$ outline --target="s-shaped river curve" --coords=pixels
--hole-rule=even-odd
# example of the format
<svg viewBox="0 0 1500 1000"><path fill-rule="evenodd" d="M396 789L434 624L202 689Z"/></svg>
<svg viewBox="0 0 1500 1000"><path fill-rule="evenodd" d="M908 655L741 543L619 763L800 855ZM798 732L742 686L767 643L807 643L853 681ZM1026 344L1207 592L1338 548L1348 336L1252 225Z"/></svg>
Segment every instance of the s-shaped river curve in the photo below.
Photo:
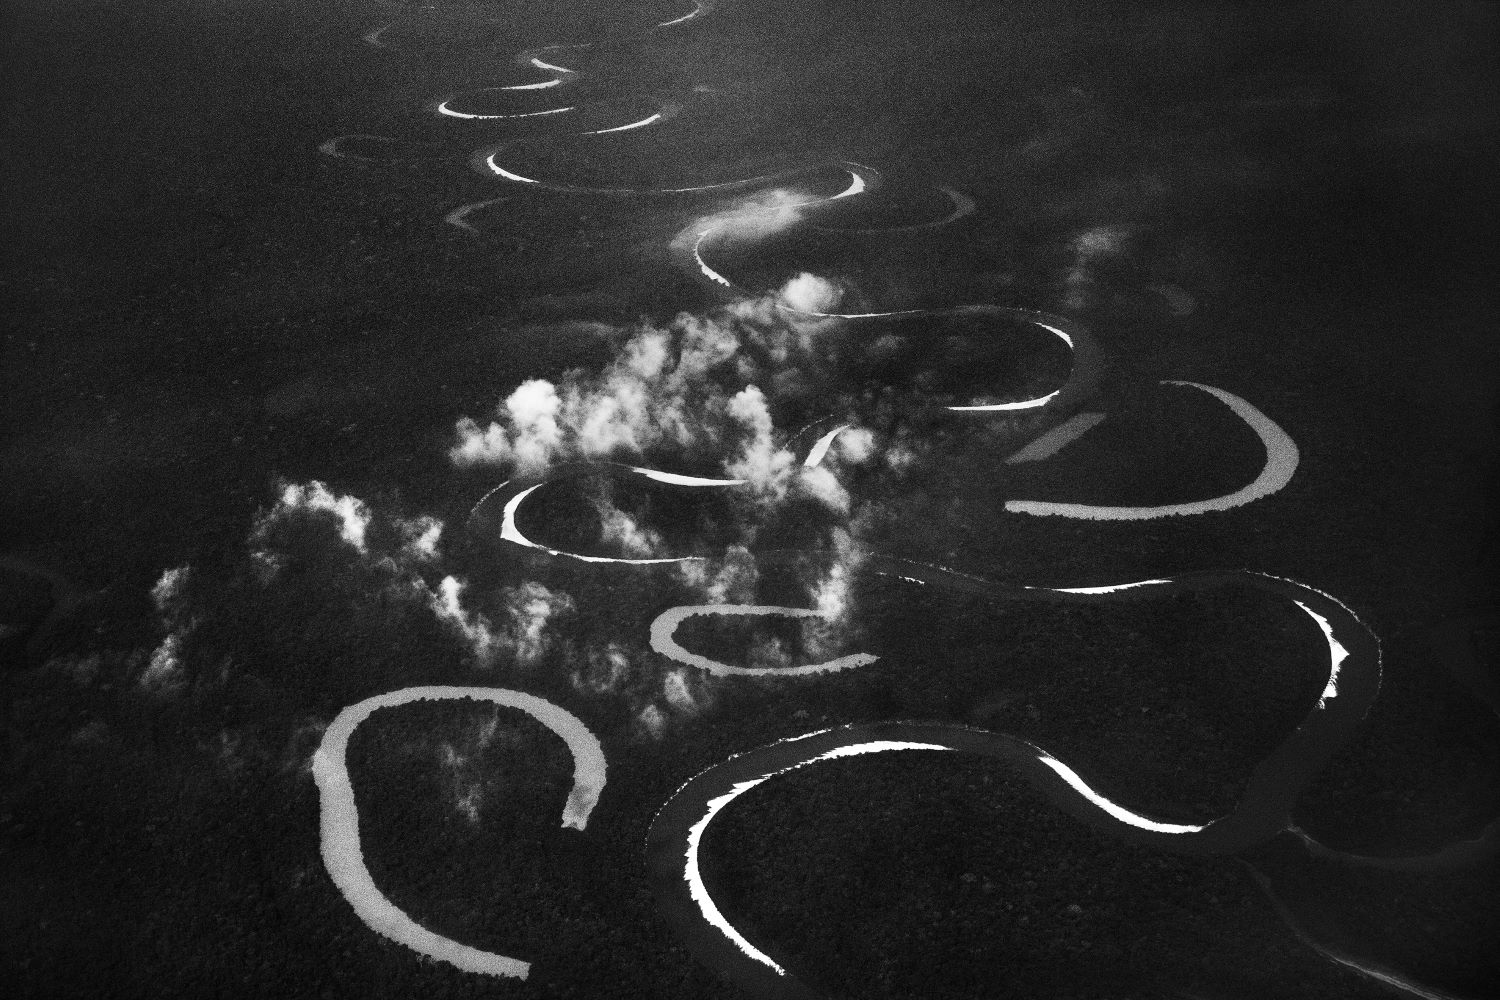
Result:
<svg viewBox="0 0 1500 1000"><path fill-rule="evenodd" d="M1302 724L1256 770L1243 800L1231 814L1202 825L1153 818L1101 795L1078 769L1040 747L1006 734L922 721L890 722L810 733L737 755L690 780L661 808L648 838L648 859L665 913L699 958L740 982L775 995L809 995L805 986L726 922L702 881L697 852L713 818L743 793L781 774L839 757L910 750L975 753L995 759L1026 777L1060 808L1126 841L1183 853L1229 854L1289 830L1292 801L1364 714L1379 685L1379 649L1375 638L1341 602L1302 583L1250 572L1194 574L1098 587L1047 588L991 583L944 570L872 557L866 567L923 584L953 587L1001 599L1115 601L1230 584L1268 591L1295 602L1324 631L1330 664L1326 687ZM581 828L603 782L603 753L575 717L532 696L495 689L421 688L392 693L346 709L331 727L315 766L324 803L324 850L329 869L362 918L379 932L474 972L524 976L526 963L461 946L416 927L375 890L358 856L357 820L342 756L350 731L376 707L424 697L479 697L528 710L570 742L579 775L597 774L597 782L578 777L563 824ZM835 193L784 198L775 210L806 214L810 226L820 205L866 196L882 183L878 170L850 162L826 162L740 179L658 188L578 184L525 174L507 163L513 142L477 151L472 164L480 173L513 186L575 195L642 196L715 196L799 183L819 171L846 170L848 185ZM1181 381L1166 383L1212 394L1256 433L1267 451L1263 470L1249 484L1221 497L1151 508L1007 501L1008 512L1105 520L1139 520L1228 510L1268 496L1289 483L1299 462L1296 446L1284 431L1249 402L1222 388ZM1030 322L1064 342L1074 358L1066 383L1041 396L1001 403L947 406L953 413L1049 412L1062 422L1094 393L1106 362L1088 330L1066 320L1024 310L981 304L930 310L851 312L799 310L780 302L779 309L808 318L854 322L959 314L996 315ZM599 41L554 43L520 52L514 61L539 79L446 95L430 105L438 115L464 122L517 118L572 120L580 106L562 100L584 76L566 55L598 46ZM475 507L478 523L498 507L501 541L574 559L635 565L682 560L591 557L549 548L525 537L515 525L518 508L551 477L502 484ZM672 246L682 269L733 298L751 295L712 263L714 248L736 234L710 218L679 233ZM652 645L666 657L712 673L728 666L689 654L672 639L677 624L696 613L814 615L809 609L741 605L672 608L652 626ZM658 126L680 113L681 102L664 98L647 114L568 134L589 140ZM949 225L973 214L977 205L960 191L940 185L953 208L944 216L915 224L844 232L869 234ZM683 488L733 488L740 483L629 466L624 471ZM522 111L483 110L488 94L549 100ZM801 676L860 667L874 658L859 654L808 667ZM710 9L704 4L630 37L641 38L692 21ZM457 228L474 229L469 217L493 200L460 205L446 217ZM844 426L821 437L804 461L815 467ZM325 142L323 152L344 157L344 139L394 142L379 136L350 136ZM388 25L367 32L366 43L383 48ZM1102 419L1092 415L1073 424L1075 437Z"/></svg>

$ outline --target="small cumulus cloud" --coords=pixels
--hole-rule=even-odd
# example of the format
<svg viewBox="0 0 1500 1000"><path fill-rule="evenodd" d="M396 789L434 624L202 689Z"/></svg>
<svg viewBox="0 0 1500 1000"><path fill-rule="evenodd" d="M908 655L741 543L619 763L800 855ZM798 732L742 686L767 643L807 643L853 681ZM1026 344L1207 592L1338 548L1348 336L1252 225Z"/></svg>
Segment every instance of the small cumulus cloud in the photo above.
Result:
<svg viewBox="0 0 1500 1000"><path fill-rule="evenodd" d="M765 500L778 501L785 496L795 463L793 453L776 443L772 417L765 395L757 386L751 385L740 391L728 402L728 415L743 429L742 441L737 454L726 463L725 470L732 478L743 479L756 495Z"/></svg>
<svg viewBox="0 0 1500 1000"><path fill-rule="evenodd" d="M444 527L443 521L431 516L423 515L413 519L396 518L393 523L403 539L401 553L416 561L425 563L435 561L439 556L438 546Z"/></svg>
<svg viewBox="0 0 1500 1000"><path fill-rule="evenodd" d="M186 684L186 670L182 660L184 637L180 632L171 632L154 651L148 664L138 679L138 686L147 693L159 696L169 696L179 693Z"/></svg>
<svg viewBox="0 0 1500 1000"><path fill-rule="evenodd" d="M497 411L504 424L492 423L483 429L469 417L461 418L458 427L459 442L450 451L450 458L456 465L467 466L480 464L513 465L519 475L533 474L547 468L563 441L563 432L558 422L562 403L553 384L543 379L532 379L524 382L505 399Z"/></svg>
<svg viewBox="0 0 1500 1000"><path fill-rule="evenodd" d="M606 496L595 496L594 506L599 518L602 541L626 558L650 558L659 554L662 548L662 539L659 532L642 526L628 514L620 509Z"/></svg>
<svg viewBox="0 0 1500 1000"><path fill-rule="evenodd" d="M480 810L484 800L484 793L481 783L468 773L471 754L461 752L449 741L441 745L439 756L442 768L446 774L450 799L454 810L472 825L477 824L480 818Z"/></svg>
<svg viewBox="0 0 1500 1000"><path fill-rule="evenodd" d="M418 596L426 590L417 570L438 560L444 523L436 517L421 515L410 518L376 513L367 502L353 495L336 493L320 480L304 483L280 482L277 503L256 517L248 538L250 565L260 585L270 586L296 558L307 558L318 552L332 562L344 561L381 574L390 588ZM315 541L317 531L328 530L345 552L341 554Z"/></svg>
<svg viewBox="0 0 1500 1000"><path fill-rule="evenodd" d="M779 293L780 302L791 309L811 313L827 312L837 307L843 296L843 289L826 278L807 272L801 272L784 284Z"/></svg>
<svg viewBox="0 0 1500 1000"><path fill-rule="evenodd" d="M551 590L539 582L527 581L515 587L501 589L491 602L499 607L491 613L465 606L463 595L467 586L452 576L446 576L430 596L429 604L436 616L458 634L470 648L479 666L489 668L508 657L517 666L530 667L541 661L553 643L548 627L553 618L575 610L574 601L565 593Z"/></svg>
<svg viewBox="0 0 1500 1000"><path fill-rule="evenodd" d="M277 505L259 519L255 532L260 533L275 522L300 512L328 514L336 521L341 539L362 554L366 552L366 536L371 520L371 513L364 501L350 495L336 495L321 481L312 481L308 483L283 483Z"/></svg>
<svg viewBox="0 0 1500 1000"><path fill-rule="evenodd" d="M191 575L191 566L186 565L165 570L151 591L151 598L159 613L164 619L175 616L182 601Z"/></svg>
<svg viewBox="0 0 1500 1000"><path fill-rule="evenodd" d="M439 765L446 780L448 796L454 811L473 826L480 821L482 808L486 800L485 783L487 777L483 755L494 743L499 732L500 721L498 712L492 710L487 719L459 735L456 740L443 742L438 750Z"/></svg>
<svg viewBox="0 0 1500 1000"><path fill-rule="evenodd" d="M631 677L631 660L624 648L617 644L611 643L601 648L590 648L572 672L571 681L576 689L594 694L611 694L621 689Z"/></svg>
<svg viewBox="0 0 1500 1000"><path fill-rule="evenodd" d="M1128 231L1120 227L1106 226L1098 226L1087 230L1076 236L1072 242L1072 248L1079 258L1090 259L1108 256L1117 256L1124 252L1129 236Z"/></svg>
<svg viewBox="0 0 1500 1000"><path fill-rule="evenodd" d="M833 471L823 464L815 467L799 469L796 482L800 492L818 501L833 512L847 516L850 511L850 496Z"/></svg>
<svg viewBox="0 0 1500 1000"><path fill-rule="evenodd" d="M849 529L840 527L831 532L832 547L830 560L820 571L811 575L805 583L814 607L822 619L808 628L806 641L808 652L818 659L827 659L837 655L840 648L848 644L852 613L855 599L854 587L858 572L864 561L864 552Z"/></svg>
<svg viewBox="0 0 1500 1000"><path fill-rule="evenodd" d="M665 712L658 706L654 704L648 704L639 710L635 717L636 727L652 739L659 740L664 737L667 726L668 718Z"/></svg>
<svg viewBox="0 0 1500 1000"><path fill-rule="evenodd" d="M650 687L629 701L639 707L634 710L635 727L637 731L654 740L662 739L671 724L698 715L713 703L713 695L709 678L697 671L673 668L663 671Z"/></svg>
<svg viewBox="0 0 1500 1000"><path fill-rule="evenodd" d="M553 591L537 581L526 581L519 586L504 590L504 599L514 641L516 659L522 666L530 666L541 660L552 641L546 627L553 618L576 611L571 597L565 593Z"/></svg>
<svg viewBox="0 0 1500 1000"><path fill-rule="evenodd" d="M693 561L674 564L680 579L695 593L697 603L710 604L740 603L755 604L756 588L760 578L759 568L753 554L744 545L731 545L717 562Z"/></svg>
<svg viewBox="0 0 1500 1000"><path fill-rule="evenodd" d="M464 608L462 600L463 584L452 576L447 576L440 583L436 592L430 595L429 604L436 616L464 639L479 664L487 667L493 664L504 644L500 635L487 616L479 612Z"/></svg>
<svg viewBox="0 0 1500 1000"><path fill-rule="evenodd" d="M792 659L784 644L779 638L769 635L760 635L753 639L747 652L747 665L756 669L778 669L792 666Z"/></svg>
<svg viewBox="0 0 1500 1000"><path fill-rule="evenodd" d="M1126 251L1130 237L1128 230L1114 226L1096 226L1076 235L1070 243L1069 248L1073 256L1065 276L1063 292L1065 307L1072 310L1081 310L1089 307L1096 297L1094 291L1099 279L1098 269L1102 263L1122 256Z"/></svg>
<svg viewBox="0 0 1500 1000"><path fill-rule="evenodd" d="M663 693L668 705L681 712L695 712L698 708L698 700L694 695L687 677L683 670L678 669L667 672L663 678Z"/></svg>
<svg viewBox="0 0 1500 1000"><path fill-rule="evenodd" d="M149 592L162 626L168 633L152 653L149 660L137 678L137 685L142 691L158 697L178 695L186 685L188 674L184 661L186 641L199 624L192 608L189 590L193 575L189 564L165 570Z"/></svg>
<svg viewBox="0 0 1500 1000"><path fill-rule="evenodd" d="M763 241L786 232L803 220L809 201L808 196L788 189L778 188L741 197L732 203L695 219L674 238L671 248L680 256L691 253L710 240L716 245L730 242L742 244Z"/></svg>
<svg viewBox="0 0 1500 1000"><path fill-rule="evenodd" d="M843 462L850 465L861 465L869 461L874 455L876 447L876 438L874 433L866 428L851 428L839 434L834 443L836 453Z"/></svg>
<svg viewBox="0 0 1500 1000"><path fill-rule="evenodd" d="M599 459L684 461L694 465L714 461L745 468L763 485L774 483L773 409L801 402L824 386L840 334L826 321L813 322L777 307L784 299L811 306L833 301L839 290L827 280L803 273L776 294L740 301L702 316L683 312L661 327L644 321L617 331L615 357L599 371L570 370L555 380L533 379L522 383L500 402L488 422L465 416L458 421L449 457L458 466L497 466L522 476L533 476L562 461Z"/></svg>

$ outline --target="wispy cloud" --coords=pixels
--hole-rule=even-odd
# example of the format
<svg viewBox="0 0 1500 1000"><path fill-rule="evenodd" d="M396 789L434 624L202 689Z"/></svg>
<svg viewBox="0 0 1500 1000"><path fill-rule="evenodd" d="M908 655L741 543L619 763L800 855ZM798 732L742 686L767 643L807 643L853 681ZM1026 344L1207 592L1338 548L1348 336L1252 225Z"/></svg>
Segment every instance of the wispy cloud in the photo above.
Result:
<svg viewBox="0 0 1500 1000"><path fill-rule="evenodd" d="M663 326L644 322L618 331L616 356L600 371L571 370L556 380L529 379L503 397L488 421L463 416L457 423L449 458L459 466L494 466L518 475L534 475L559 462L581 459L640 460L649 456L695 463L720 462L726 470L740 468L768 495L784 492L784 472L791 458L776 458L773 410L826 388L825 372L836 335L828 325L802 320L776 307L777 295L730 305L705 315L682 313ZM832 301L838 290L823 279L805 273L791 280L778 296L806 305Z"/></svg>
<svg viewBox="0 0 1500 1000"><path fill-rule="evenodd" d="M539 582L527 581L515 587L501 589L487 599L479 599L489 610L466 606L463 596L467 586L452 576L445 576L429 597L429 605L438 618L466 642L479 666L491 669L503 660L524 669L538 664L552 646L552 635L548 627L554 618L573 612L576 606L567 594L551 590Z"/></svg>

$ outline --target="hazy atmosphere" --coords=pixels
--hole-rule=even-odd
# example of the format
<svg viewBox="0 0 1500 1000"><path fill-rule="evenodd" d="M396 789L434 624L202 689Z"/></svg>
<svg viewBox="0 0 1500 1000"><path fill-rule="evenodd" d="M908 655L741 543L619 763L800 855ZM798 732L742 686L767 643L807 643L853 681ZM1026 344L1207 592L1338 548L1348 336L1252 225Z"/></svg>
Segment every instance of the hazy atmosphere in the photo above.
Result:
<svg viewBox="0 0 1500 1000"><path fill-rule="evenodd" d="M256 0L6 0L1 13L0 310L0 993L13 997L988 998L1115 1000L1500 996L1500 705L1496 232L1500 16L1490 3L874 3L686 0L430 3Z"/></svg>

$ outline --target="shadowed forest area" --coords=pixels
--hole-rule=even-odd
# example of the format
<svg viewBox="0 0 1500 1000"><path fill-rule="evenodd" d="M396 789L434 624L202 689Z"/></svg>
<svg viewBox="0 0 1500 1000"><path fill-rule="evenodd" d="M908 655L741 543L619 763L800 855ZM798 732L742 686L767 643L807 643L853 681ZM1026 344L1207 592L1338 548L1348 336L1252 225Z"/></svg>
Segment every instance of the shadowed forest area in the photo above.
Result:
<svg viewBox="0 0 1500 1000"><path fill-rule="evenodd" d="M0 991L13 996L955 997L1494 997L1500 757L1496 630L1496 9L1480 3L785 3L780 0L482 3L11 0L0 14L5 135L0 143L0 711ZM355 857L393 908L447 942L531 963L526 979L465 971L370 920L329 837L329 725L364 700L417 685L510 689L547 700L597 738L609 766L586 824L568 825L578 751L527 711L452 696L378 709L352 732L342 762L359 819ZM850 734L830 756L793 762L798 740L825 729ZM689 808L760 763L755 785L705 812Z"/></svg>

